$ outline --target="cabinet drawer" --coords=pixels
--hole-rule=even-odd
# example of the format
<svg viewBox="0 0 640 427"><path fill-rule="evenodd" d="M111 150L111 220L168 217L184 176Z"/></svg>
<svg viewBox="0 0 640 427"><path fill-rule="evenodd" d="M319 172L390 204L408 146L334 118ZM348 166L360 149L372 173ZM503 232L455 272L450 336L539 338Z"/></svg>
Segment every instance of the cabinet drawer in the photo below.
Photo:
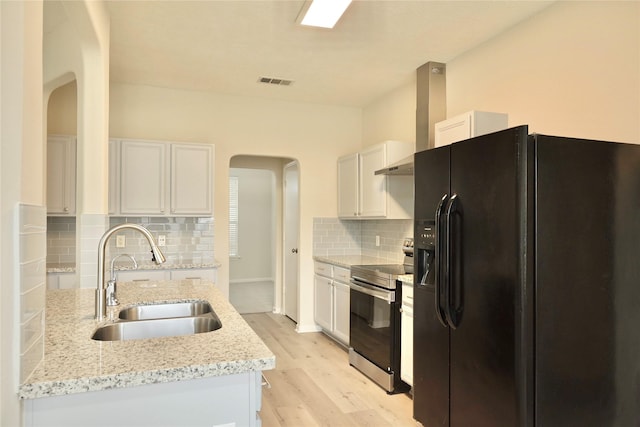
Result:
<svg viewBox="0 0 640 427"><path fill-rule="evenodd" d="M333 266L333 278L337 281L347 284L349 283L350 279L350 269L345 268L341 267Z"/></svg>
<svg viewBox="0 0 640 427"><path fill-rule="evenodd" d="M186 269L182 270L171 270L171 280L196 279L200 279L207 282L215 282L216 276L215 269Z"/></svg>
<svg viewBox="0 0 640 427"><path fill-rule="evenodd" d="M141 270L139 271L118 271L116 275L119 282L136 281L163 281L168 279L169 272L166 270Z"/></svg>
<svg viewBox="0 0 640 427"><path fill-rule="evenodd" d="M314 272L319 275L327 277L332 277L333 266L327 263L321 262L316 261L315 263L314 261Z"/></svg>

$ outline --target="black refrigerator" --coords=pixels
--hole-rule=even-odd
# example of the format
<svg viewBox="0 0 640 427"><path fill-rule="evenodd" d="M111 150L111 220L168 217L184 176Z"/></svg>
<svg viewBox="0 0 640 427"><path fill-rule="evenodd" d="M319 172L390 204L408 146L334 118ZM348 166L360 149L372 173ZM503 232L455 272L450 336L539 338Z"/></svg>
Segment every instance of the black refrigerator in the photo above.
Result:
<svg viewBox="0 0 640 427"><path fill-rule="evenodd" d="M526 125L415 153L414 316L414 418L427 427L573 427L640 426L640 145L626 144L529 134Z"/></svg>

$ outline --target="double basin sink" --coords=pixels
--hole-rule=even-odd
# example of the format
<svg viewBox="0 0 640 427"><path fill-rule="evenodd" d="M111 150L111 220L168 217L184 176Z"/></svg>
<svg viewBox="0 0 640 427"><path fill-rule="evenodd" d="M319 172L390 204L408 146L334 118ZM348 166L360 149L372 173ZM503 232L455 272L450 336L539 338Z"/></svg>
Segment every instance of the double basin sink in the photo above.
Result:
<svg viewBox="0 0 640 427"><path fill-rule="evenodd" d="M205 301L193 301L191 302L176 302L143 304L131 306L120 311L117 321L99 327L93 334L91 339L101 341L118 341L190 335L214 331L222 327L221 322L209 303Z"/></svg>

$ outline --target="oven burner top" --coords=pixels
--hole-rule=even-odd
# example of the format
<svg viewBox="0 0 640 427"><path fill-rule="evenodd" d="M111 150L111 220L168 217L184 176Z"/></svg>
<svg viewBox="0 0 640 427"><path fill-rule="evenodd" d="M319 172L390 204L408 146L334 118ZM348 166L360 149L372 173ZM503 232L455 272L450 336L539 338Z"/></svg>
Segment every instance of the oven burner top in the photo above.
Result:
<svg viewBox="0 0 640 427"><path fill-rule="evenodd" d="M352 266L352 268L360 269L364 269L368 270L373 271L377 274L382 275L387 275L390 279L392 275L393 276L397 276L412 273L411 268L402 264L385 264L381 265L362 265Z"/></svg>
<svg viewBox="0 0 640 427"><path fill-rule="evenodd" d="M351 277L365 282L370 284L388 289L395 289L398 275L412 274L413 270L413 266L400 264L384 264L382 265L359 265L351 266Z"/></svg>

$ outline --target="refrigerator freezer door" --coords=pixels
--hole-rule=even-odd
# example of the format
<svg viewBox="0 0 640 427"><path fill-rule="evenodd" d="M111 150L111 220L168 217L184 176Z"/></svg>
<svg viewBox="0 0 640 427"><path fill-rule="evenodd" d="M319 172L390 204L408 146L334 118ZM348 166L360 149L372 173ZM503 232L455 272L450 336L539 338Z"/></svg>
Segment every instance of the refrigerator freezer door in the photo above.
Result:
<svg viewBox="0 0 640 427"><path fill-rule="evenodd" d="M422 277L414 277L414 300L414 382L413 386L414 400L414 418L426 426L449 426L449 329L441 324L435 311L435 278L425 280L426 286L419 285ZM450 146L417 153L415 159L415 205L416 233L424 232L424 226L430 223L434 230L436 210L443 196L449 193L449 164ZM422 248L422 239L417 235L414 239L415 251L420 255L414 258L414 263L431 258L419 256L429 249L434 254L433 248ZM414 264L414 271L418 276L426 269ZM430 246L433 239L427 239ZM437 263L439 259L431 261Z"/></svg>

